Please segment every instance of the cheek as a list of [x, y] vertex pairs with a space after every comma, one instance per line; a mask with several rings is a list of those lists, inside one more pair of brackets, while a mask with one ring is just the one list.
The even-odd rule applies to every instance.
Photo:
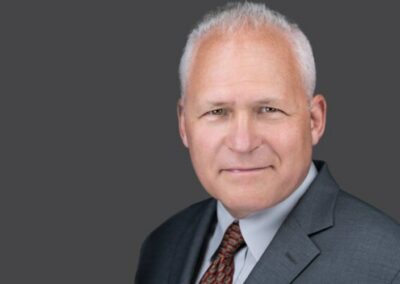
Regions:
[[308, 150], [312, 146], [311, 135], [311, 131], [306, 123], [292, 123], [294, 124], [287, 123], [286, 125], [277, 129], [271, 129], [271, 133], [275, 133], [275, 135], [271, 135], [269, 141], [273, 145], [274, 149], [279, 155], [281, 159], [291, 157], [295, 158], [301, 155], [307, 154]]
[[[223, 136], [221, 131], [208, 127], [204, 127], [198, 126], [190, 132], [189, 141], [189, 149], [191, 156], [193, 162], [195, 166], [206, 167], [210, 168], [214, 163], [218, 152], [223, 142]], [[207, 170], [207, 168], [197, 169], [203, 171]]]

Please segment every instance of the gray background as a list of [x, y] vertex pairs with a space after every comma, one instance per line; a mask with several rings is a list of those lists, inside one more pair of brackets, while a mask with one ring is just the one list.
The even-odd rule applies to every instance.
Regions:
[[[1, 142], [2, 187], [1, 192], [1, 283], [133, 283], [140, 244], [148, 233], [171, 215], [194, 202], [206, 197], [193, 172], [188, 155], [178, 137], [175, 106], [179, 93], [177, 66], [187, 33], [204, 13], [226, 1], [150, 1], [146, 2], [86, 1], [60, 3], [31, 1], [24, 4], [15, 1], [13, 6], [2, 7], [1, 60]], [[342, 187], [400, 220], [398, 173], [399, 150], [398, 123], [398, 83], [399, 49], [398, 30], [400, 19], [395, 1], [364, 1], [277, 1], [268, 1], [269, 5], [298, 23], [309, 37], [314, 48], [318, 73], [317, 91], [326, 95], [329, 106], [327, 131], [315, 153], [316, 158], [326, 160]]]

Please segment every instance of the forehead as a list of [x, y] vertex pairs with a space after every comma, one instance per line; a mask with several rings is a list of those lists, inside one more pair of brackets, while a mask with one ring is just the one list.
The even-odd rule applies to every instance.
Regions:
[[296, 60], [293, 53], [292, 47], [285, 34], [274, 27], [253, 29], [245, 28], [226, 34], [218, 30], [212, 32], [204, 37], [198, 44], [193, 59], [188, 78], [188, 87], [187, 92], [188, 96], [196, 96], [208, 94], [216, 96], [222, 96], [226, 93], [233, 94], [254, 93], [264, 96], [269, 93], [274, 93], [298, 89], [301, 81]]

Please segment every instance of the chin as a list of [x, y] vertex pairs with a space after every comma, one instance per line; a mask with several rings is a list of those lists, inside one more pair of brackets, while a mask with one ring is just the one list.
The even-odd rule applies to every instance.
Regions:
[[270, 200], [264, 200], [261, 198], [251, 198], [250, 200], [248, 196], [246, 197], [231, 198], [226, 200], [220, 199], [220, 200], [231, 214], [233, 216], [236, 218], [243, 218], [273, 206], [276, 204]]

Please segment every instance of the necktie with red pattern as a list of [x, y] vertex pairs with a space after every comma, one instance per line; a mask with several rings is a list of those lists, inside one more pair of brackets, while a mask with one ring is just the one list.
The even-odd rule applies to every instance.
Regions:
[[236, 252], [245, 245], [245, 243], [242, 235], [240, 229], [238, 222], [233, 222], [228, 228], [225, 233], [222, 241], [218, 249], [217, 254], [210, 266], [205, 273], [201, 279], [199, 284], [231, 284], [233, 279], [234, 269], [234, 264], [233, 260]]

